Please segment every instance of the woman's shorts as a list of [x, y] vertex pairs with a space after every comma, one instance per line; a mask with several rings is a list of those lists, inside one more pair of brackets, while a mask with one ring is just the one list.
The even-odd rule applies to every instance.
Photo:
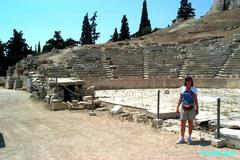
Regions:
[[196, 116], [195, 107], [195, 106], [191, 109], [193, 110], [188, 111], [184, 111], [184, 110], [181, 105], [180, 112], [180, 120], [194, 120]]

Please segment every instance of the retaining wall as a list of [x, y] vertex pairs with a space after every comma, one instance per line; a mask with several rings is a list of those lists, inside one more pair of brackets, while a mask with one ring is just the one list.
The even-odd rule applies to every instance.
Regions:
[[[86, 82], [87, 86], [93, 85], [97, 87], [95, 88], [99, 90], [110, 89], [131, 89], [136, 88], [134, 89], [147, 88], [177, 88], [183, 85], [184, 81], [185, 80], [175, 79], [169, 79], [161, 78], [159, 79], [150, 79], [146, 80], [142, 79], [137, 79], [117, 80], [97, 80], [99, 79], [93, 80], [87, 80]], [[199, 88], [240, 88], [240, 81], [239, 77], [234, 79], [194, 79], [194, 85]]]

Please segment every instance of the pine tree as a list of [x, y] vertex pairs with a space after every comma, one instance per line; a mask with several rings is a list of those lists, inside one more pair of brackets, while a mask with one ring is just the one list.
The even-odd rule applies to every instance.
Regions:
[[0, 41], [0, 76], [5, 76], [6, 73], [5, 69], [6, 71], [6, 63], [5, 48], [5, 44], [1, 42], [3, 41]]
[[186, 20], [190, 18], [194, 18], [195, 16], [195, 11], [194, 13], [195, 9], [191, 7], [193, 6], [192, 5], [189, 1], [188, 3], [188, 0], [181, 0], [180, 5], [180, 7], [178, 11], [177, 16], [178, 20], [180, 18], [184, 20]]
[[112, 36], [111, 41], [114, 42], [118, 41], [119, 37], [119, 35], [116, 27]]
[[[61, 31], [55, 31], [54, 34], [53, 38], [49, 39], [43, 47], [42, 52], [49, 52], [54, 48], [60, 49], [64, 49], [66, 46], [65, 47], [65, 42], [61, 36]], [[39, 44], [40, 46], [40, 41]], [[41, 46], [40, 49], [41, 51]]]
[[151, 33], [151, 24], [149, 19], [148, 18], [147, 4], [146, 0], [144, 0], [142, 9], [142, 13], [140, 25], [139, 27], [138, 36], [141, 36]]
[[13, 35], [7, 43], [6, 47], [7, 57], [8, 64], [6, 65], [10, 66], [14, 65], [20, 60], [25, 57], [29, 54], [32, 54], [31, 50], [28, 49], [28, 46], [25, 39], [23, 39], [23, 35], [22, 31], [18, 32], [14, 29], [13, 31]]
[[100, 33], [96, 31], [97, 23], [96, 25], [97, 12], [95, 12], [93, 16], [90, 20], [91, 22], [91, 26], [90, 24], [91, 28], [92, 42], [94, 45], [96, 41], [100, 36]]
[[80, 41], [82, 45], [89, 44], [93, 44], [91, 31], [91, 27], [89, 22], [88, 13], [87, 13], [84, 18], [82, 28], [82, 34], [80, 40]]
[[65, 48], [65, 44], [63, 38], [61, 36], [61, 31], [55, 31], [54, 38], [53, 39], [55, 40], [55, 44], [54, 47], [58, 49], [64, 49]]
[[55, 44], [55, 40], [52, 38], [47, 41], [46, 42], [46, 43], [43, 47], [42, 52], [49, 52], [54, 48]]
[[121, 22], [122, 22], [122, 24], [120, 32], [119, 40], [121, 41], [126, 39], [130, 39], [130, 35], [128, 23], [127, 21], [128, 21], [126, 17], [126, 15], [124, 15]]
[[41, 53], [41, 45], [39, 40], [38, 45], [38, 47], [37, 52], [40, 53]]
[[66, 47], [75, 46], [78, 42], [72, 39], [73, 38], [69, 38], [65, 41], [65, 45]]

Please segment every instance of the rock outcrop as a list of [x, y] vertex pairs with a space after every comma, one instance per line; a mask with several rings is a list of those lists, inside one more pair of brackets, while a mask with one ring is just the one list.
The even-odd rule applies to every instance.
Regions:
[[240, 6], [240, 0], [214, 0], [214, 1], [209, 13], [222, 12], [220, 11], [235, 9], [235, 8], [239, 8]]

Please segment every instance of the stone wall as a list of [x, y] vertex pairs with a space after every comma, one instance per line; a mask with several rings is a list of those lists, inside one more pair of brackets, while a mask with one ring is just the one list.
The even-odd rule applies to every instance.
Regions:
[[[102, 80], [86, 81], [87, 86], [91, 86], [92, 85], [96, 86], [96, 89], [100, 90], [113, 89], [131, 89], [136, 88], [134, 89], [141, 88], [177, 88], [183, 85], [183, 80], [179, 79], [169, 79], [167, 78], [157, 79], [152, 78], [154, 79], [146, 79], [148, 80], [142, 79], [138, 79], [118, 80]], [[199, 88], [240, 88], [240, 79], [238, 78], [233, 78], [231, 79], [194, 79], [194, 84]]]
[[0, 86], [5, 86], [5, 84], [6, 80], [5, 77], [0, 77]]

